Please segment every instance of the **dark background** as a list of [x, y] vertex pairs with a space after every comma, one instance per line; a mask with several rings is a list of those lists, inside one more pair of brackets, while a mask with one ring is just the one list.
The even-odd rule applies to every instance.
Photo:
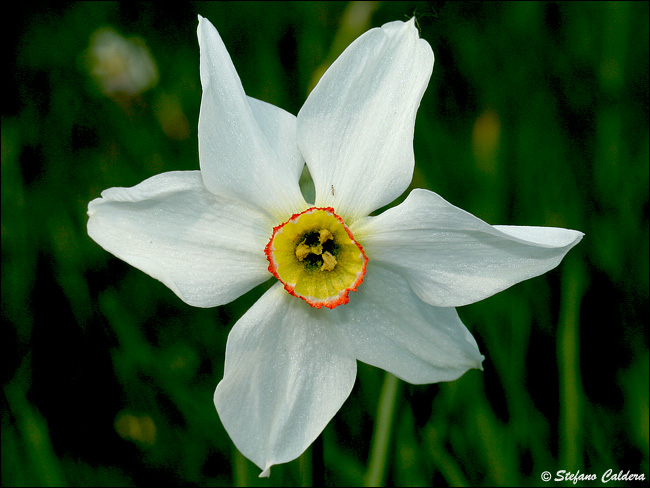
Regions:
[[[557, 226], [580, 230], [587, 235], [557, 269], [458, 311], [486, 356], [485, 371], [472, 370], [454, 383], [418, 386], [401, 383], [386, 469], [388, 485], [542, 485], [541, 472], [562, 470], [601, 475], [608, 470], [648, 474], [648, 3], [392, 2], [350, 4], [341, 2], [89, 3], [57, 4], [22, 2], [2, 18], [5, 56], [2, 108], [2, 485], [165, 485], [298, 485], [311, 483], [300, 460], [273, 469], [271, 480], [258, 480], [259, 470], [236, 452], [213, 407], [212, 394], [223, 373], [224, 349], [229, 328], [260, 295], [264, 286], [224, 307], [206, 310], [189, 307], [161, 284], [104, 251], [86, 235], [86, 204], [108, 186], [130, 186], [163, 171], [198, 169], [197, 122], [201, 94], [196, 14], [204, 15], [219, 29], [248, 94], [296, 114], [320, 74], [352, 40], [369, 28], [416, 15], [422, 37], [431, 44], [437, 61], [419, 111], [415, 131], [416, 171], [412, 186], [429, 188], [456, 205], [493, 224]], [[357, 386], [323, 435], [326, 482], [331, 485], [362, 485], [384, 371], [360, 364]]]

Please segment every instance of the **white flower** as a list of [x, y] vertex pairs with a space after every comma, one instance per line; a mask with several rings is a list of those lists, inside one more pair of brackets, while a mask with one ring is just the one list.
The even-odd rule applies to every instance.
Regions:
[[109, 96], [123, 95], [132, 97], [156, 85], [158, 78], [158, 72], [155, 61], [143, 41], [138, 38], [126, 39], [111, 28], [101, 28], [93, 33], [88, 51], [89, 71], [104, 93]]
[[[416, 384], [454, 380], [471, 368], [480, 368], [483, 357], [453, 307], [472, 303], [555, 267], [582, 236], [581, 232], [556, 228], [492, 226], [455, 207], [431, 191], [415, 189], [403, 203], [373, 218], [368, 214], [397, 198], [408, 186], [415, 166], [412, 145], [415, 115], [435, 62], [429, 43], [420, 39], [413, 22], [392, 22], [363, 34], [330, 66], [296, 117], [278, 108], [246, 96], [230, 58], [215, 28], [206, 19], [198, 18], [203, 94], [199, 123], [200, 171], [160, 173], [132, 188], [111, 188], [89, 204], [88, 232], [103, 248], [165, 283], [188, 305], [215, 307], [231, 301], [274, 275], [280, 279], [235, 324], [227, 341], [224, 377], [217, 387], [214, 400], [222, 422], [239, 450], [268, 474], [271, 466], [295, 459], [313, 442], [349, 395], [355, 380], [357, 359], [384, 369], [404, 380]], [[315, 205], [306, 204], [297, 182], [306, 161], [317, 191]]]

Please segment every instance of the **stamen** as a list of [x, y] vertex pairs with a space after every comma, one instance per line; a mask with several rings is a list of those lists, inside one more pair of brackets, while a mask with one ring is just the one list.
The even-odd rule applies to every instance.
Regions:
[[334, 240], [332, 233], [326, 229], [321, 229], [318, 233], [319, 242], [312, 244], [307, 244], [308, 239], [313, 241], [315, 233], [304, 239], [296, 247], [295, 254], [298, 260], [302, 262], [311, 254], [317, 256], [317, 259], [311, 261], [317, 265], [320, 261], [322, 263], [320, 269], [322, 271], [331, 271], [336, 267], [337, 261], [334, 255], [328, 251], [323, 252], [323, 244]]
[[295, 254], [299, 261], [303, 261], [311, 252], [311, 247], [306, 244], [306, 240], [304, 238], [303, 240], [296, 248]]
[[319, 231], [319, 240], [321, 244], [323, 244], [327, 241], [329, 240], [333, 240], [333, 235], [327, 229], [323, 229]]
[[326, 252], [322, 254], [323, 263], [321, 267], [321, 271], [331, 271], [336, 267], [337, 261], [335, 257], [328, 251], [326, 251]]

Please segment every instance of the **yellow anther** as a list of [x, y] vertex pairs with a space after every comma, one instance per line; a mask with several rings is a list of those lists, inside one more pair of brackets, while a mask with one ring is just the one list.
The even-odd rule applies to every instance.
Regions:
[[323, 263], [321, 267], [321, 271], [332, 271], [336, 267], [337, 261], [335, 257], [328, 251], [326, 251], [326, 252], [322, 254]]
[[317, 243], [311, 246], [311, 250], [312, 254], [318, 255], [320, 256], [323, 252], [323, 247], [321, 243]]
[[311, 252], [311, 247], [307, 245], [305, 240], [304, 240], [296, 247], [295, 254], [299, 261], [303, 261]]
[[327, 241], [333, 239], [333, 236], [330, 231], [326, 229], [323, 229], [319, 231], [319, 240], [321, 244], [323, 244]]
[[303, 261], [309, 254], [314, 254], [320, 256], [323, 252], [322, 243], [317, 243], [310, 246], [306, 244], [306, 239], [304, 239], [296, 248], [295, 254], [299, 261]]

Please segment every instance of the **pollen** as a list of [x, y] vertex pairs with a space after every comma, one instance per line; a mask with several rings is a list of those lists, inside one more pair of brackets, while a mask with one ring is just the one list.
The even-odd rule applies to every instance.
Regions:
[[265, 249], [265, 253], [269, 262], [269, 270], [284, 286], [288, 293], [302, 299], [315, 308], [334, 308], [349, 301], [349, 292], [356, 290], [363, 280], [368, 260], [361, 245], [355, 240], [351, 232], [342, 219], [329, 207], [324, 208], [314, 207], [299, 214], [295, 214], [286, 222], [274, 228], [273, 233]]

